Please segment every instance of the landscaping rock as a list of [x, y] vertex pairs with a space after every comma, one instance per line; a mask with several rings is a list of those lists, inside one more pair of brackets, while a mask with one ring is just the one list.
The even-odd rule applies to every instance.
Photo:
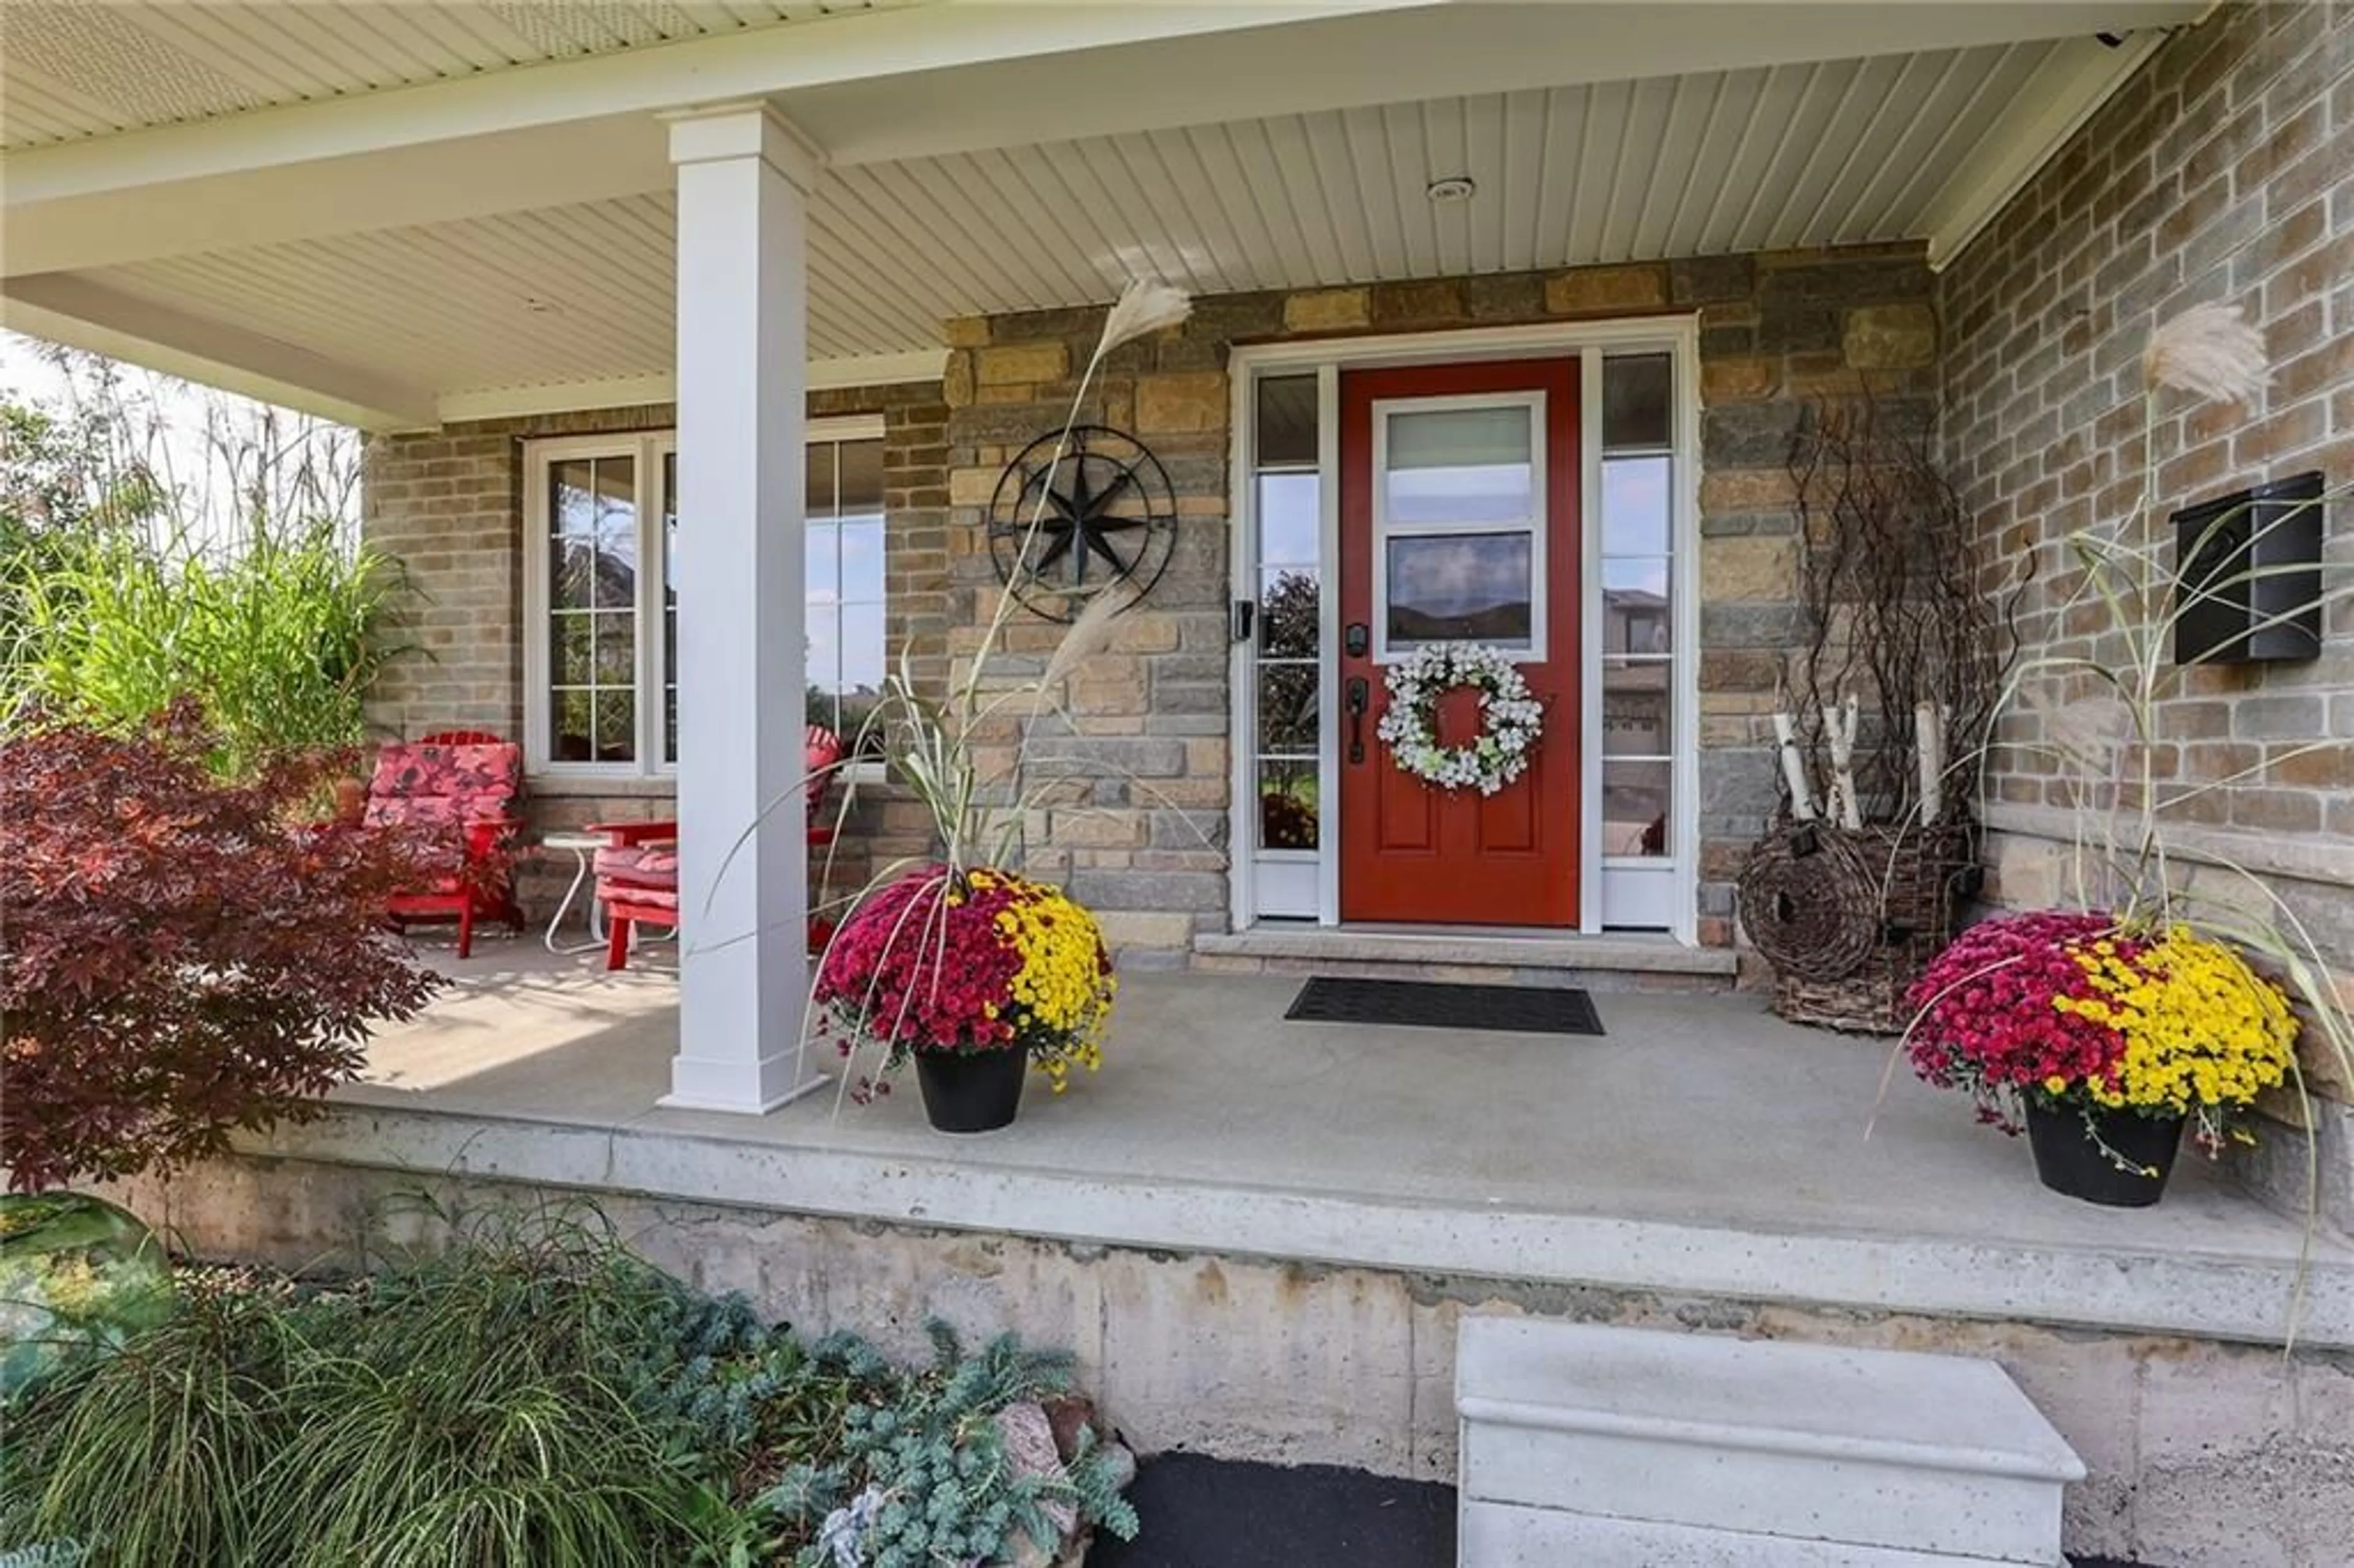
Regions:
[[[1034, 1475], [1058, 1477], [1065, 1471], [1054, 1428], [1043, 1406], [1033, 1401], [1008, 1405], [994, 1417], [1013, 1476], [1017, 1478]], [[1067, 1501], [1049, 1500], [1041, 1505], [1044, 1512], [1058, 1527], [1058, 1539], [1037, 1558], [1037, 1568], [1053, 1562], [1070, 1541], [1077, 1522], [1076, 1510]]]
[[1095, 1425], [1095, 1408], [1092, 1401], [1081, 1395], [1067, 1395], [1041, 1403], [1041, 1407], [1050, 1425], [1058, 1456], [1066, 1463], [1076, 1456], [1082, 1433]]

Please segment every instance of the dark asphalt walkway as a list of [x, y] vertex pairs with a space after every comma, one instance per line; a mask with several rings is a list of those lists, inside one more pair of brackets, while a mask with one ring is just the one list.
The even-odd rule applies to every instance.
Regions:
[[[1142, 1533], [1132, 1545], [1100, 1537], [1087, 1557], [1090, 1568], [1454, 1568], [1456, 1490], [1445, 1485], [1390, 1479], [1332, 1467], [1281, 1467], [1173, 1453], [1146, 1460], [1129, 1494], [1142, 1516]], [[2136, 1568], [2098, 1559], [2077, 1559], [2074, 1568]]]

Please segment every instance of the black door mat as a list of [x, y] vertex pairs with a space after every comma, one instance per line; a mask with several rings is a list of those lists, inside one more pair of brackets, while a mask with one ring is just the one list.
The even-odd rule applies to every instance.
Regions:
[[1315, 1022], [1603, 1036], [1606, 1033], [1590, 994], [1583, 989], [1319, 977], [1308, 980], [1284, 1016], [1288, 1020]]

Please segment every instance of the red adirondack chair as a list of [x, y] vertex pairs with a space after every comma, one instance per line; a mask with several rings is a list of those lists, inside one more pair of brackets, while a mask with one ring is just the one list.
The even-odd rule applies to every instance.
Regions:
[[[607, 969], [617, 970], [626, 968], [633, 927], [642, 925], [675, 930], [680, 927], [676, 821], [592, 824], [587, 831], [607, 836], [607, 845], [595, 851], [595, 890], [608, 927]], [[812, 848], [831, 843], [836, 835], [832, 825], [820, 821], [832, 768], [843, 756], [843, 743], [832, 730], [811, 725], [805, 735], [805, 766], [809, 773], [807, 842]], [[822, 945], [831, 927], [812, 917], [810, 938], [812, 948]]]
[[513, 895], [509, 849], [522, 827], [519, 812], [523, 771], [520, 747], [487, 731], [444, 731], [428, 735], [414, 743], [390, 743], [379, 750], [362, 812], [362, 823], [371, 828], [413, 834], [430, 848], [435, 872], [429, 885], [395, 895], [388, 903], [387, 918], [404, 929], [413, 922], [455, 919], [459, 958], [468, 958], [477, 918], [500, 919], [519, 932], [525, 920]]

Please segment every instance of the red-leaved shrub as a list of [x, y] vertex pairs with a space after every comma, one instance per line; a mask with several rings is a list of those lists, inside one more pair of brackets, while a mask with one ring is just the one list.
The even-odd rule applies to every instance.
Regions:
[[207, 770], [213, 741], [193, 703], [183, 702], [131, 736], [38, 717], [0, 746], [0, 1153], [13, 1187], [28, 1190], [175, 1165], [224, 1150], [230, 1130], [316, 1113], [315, 1097], [356, 1074], [371, 1022], [413, 1016], [437, 983], [382, 927], [386, 895], [419, 876], [414, 851], [399, 837], [316, 820], [309, 805], [341, 759], [315, 757], [276, 763], [249, 783], [225, 783]]

